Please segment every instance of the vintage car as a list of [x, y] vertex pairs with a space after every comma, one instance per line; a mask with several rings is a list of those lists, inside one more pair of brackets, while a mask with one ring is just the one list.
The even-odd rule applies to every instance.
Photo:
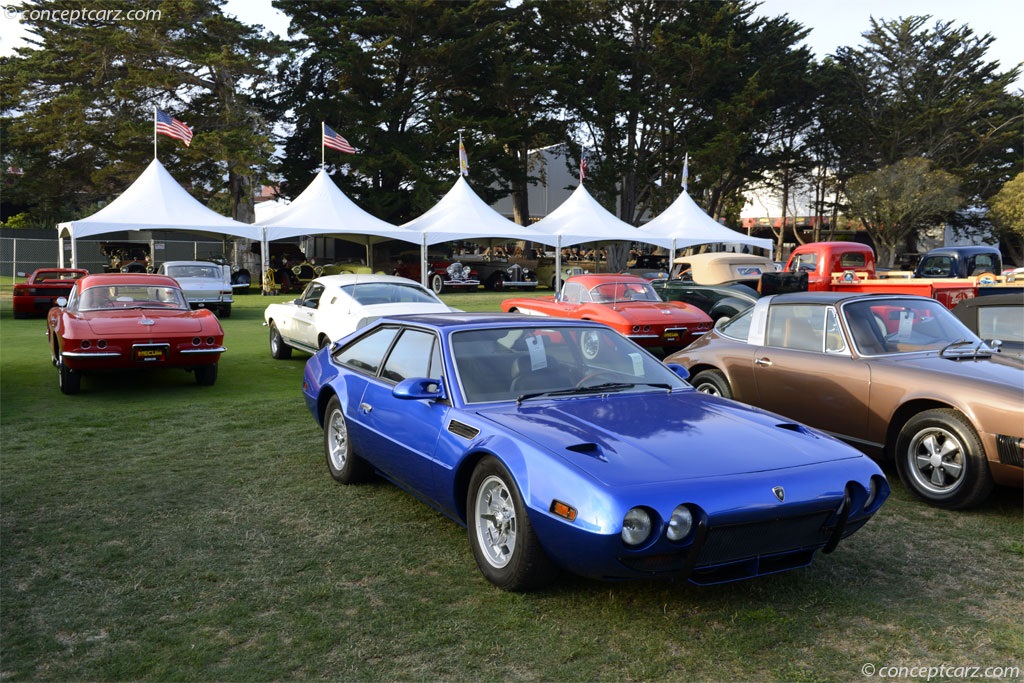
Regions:
[[538, 281], [536, 273], [520, 263], [503, 258], [495, 258], [484, 256], [460, 256], [463, 265], [469, 267], [476, 273], [475, 277], [481, 282], [486, 289], [496, 291], [507, 289], [533, 289], [537, 287]]
[[57, 299], [68, 296], [75, 282], [83, 276], [88, 275], [88, 271], [84, 269], [58, 268], [40, 268], [32, 272], [24, 283], [14, 284], [12, 301], [14, 318], [19, 319], [45, 315], [55, 304]]
[[650, 280], [665, 279], [670, 275], [669, 255], [640, 254], [632, 264], [629, 264], [624, 272]]
[[763, 274], [777, 271], [776, 264], [768, 257], [738, 252], [707, 252], [678, 257], [673, 262], [672, 279], [681, 279], [703, 284], [743, 284], [756, 289], [759, 280]]
[[174, 278], [180, 284], [188, 302], [192, 308], [208, 308], [215, 311], [222, 318], [230, 317], [233, 300], [230, 268], [208, 261], [169, 261], [160, 264], [157, 273]]
[[475, 313], [383, 317], [342, 342], [319, 351], [306, 364], [302, 389], [309, 409], [322, 428], [325, 458], [331, 476], [348, 485], [376, 471], [466, 527], [473, 556], [486, 579], [506, 590], [525, 590], [549, 583], [559, 568], [599, 579], [678, 577], [700, 585], [733, 581], [807, 566], [819, 549], [826, 553], [872, 518], [890, 492], [885, 478], [875, 462], [839, 440], [774, 415], [696, 392], [684, 380], [685, 370], [669, 368], [631, 341], [601, 324], [563, 319]]
[[[556, 279], [556, 270], [555, 259], [550, 257], [544, 257], [538, 260], [538, 264], [535, 272], [538, 282], [553, 290], [557, 290]], [[571, 262], [563, 261], [561, 279], [563, 282], [573, 276], [586, 274], [590, 271], [587, 268]]]
[[524, 313], [530, 315], [575, 318], [600, 322], [613, 328], [645, 347], [683, 348], [712, 328], [712, 319], [698, 308], [685, 303], [662, 301], [649, 282], [641, 277], [624, 274], [603, 273], [574, 276], [565, 281], [560, 294], [555, 297], [521, 298], [505, 299], [501, 305], [503, 311]]
[[1021, 487], [1024, 482], [1022, 459], [1024, 452], [1024, 362], [995, 352], [934, 299], [911, 295], [811, 293], [764, 296], [753, 307], [722, 324], [688, 348], [666, 358], [689, 369], [696, 389], [761, 407], [828, 432], [865, 449], [894, 459], [901, 478], [910, 491], [933, 505], [950, 509], [968, 508], [984, 501], [996, 484]]
[[380, 316], [413, 313], [445, 312], [453, 310], [438, 299], [433, 292], [406, 278], [383, 275], [361, 275], [345, 274], [319, 277], [308, 284], [300, 297], [290, 302], [270, 304], [264, 311], [265, 324], [269, 327], [269, 342], [271, 354], [275, 359], [288, 359], [294, 348], [311, 353], [350, 334]]
[[741, 284], [703, 285], [687, 280], [652, 280], [652, 286], [664, 301], [680, 301], [696, 307], [705, 312], [715, 322], [724, 317], [732, 317], [753, 305], [761, 295], [756, 290]]
[[59, 299], [58, 306], [48, 311], [47, 334], [52, 360], [58, 371], [60, 390], [66, 394], [78, 394], [82, 375], [96, 371], [160, 368], [181, 368], [194, 373], [197, 384], [207, 386], [215, 384], [221, 354], [225, 351], [223, 344], [224, 332], [217, 317], [210, 310], [192, 310], [177, 282], [172, 278], [155, 274], [112, 273], [85, 276], [77, 281], [67, 300]]
[[[469, 265], [456, 261], [431, 258], [426, 282], [428, 287], [437, 294], [449, 291], [477, 291], [481, 283], [475, 270]], [[394, 270], [395, 275], [420, 282], [421, 271], [418, 259], [405, 260], [400, 259]]]
[[951, 312], [973, 332], [1003, 353], [1024, 358], [1024, 289], [1001, 294], [987, 295], [963, 300]]

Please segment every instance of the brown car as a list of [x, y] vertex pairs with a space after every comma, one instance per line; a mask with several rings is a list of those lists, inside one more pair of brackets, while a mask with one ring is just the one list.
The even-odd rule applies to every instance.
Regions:
[[691, 383], [699, 390], [748, 403], [826, 431], [868, 451], [879, 451], [895, 460], [901, 480], [916, 495], [937, 506], [952, 509], [968, 508], [985, 500], [995, 484], [1021, 487], [1024, 482], [1024, 362], [992, 350], [936, 300], [910, 295], [876, 295], [813, 292], [762, 297], [751, 309], [718, 324], [714, 330], [664, 361], [684, 365], [691, 373]]

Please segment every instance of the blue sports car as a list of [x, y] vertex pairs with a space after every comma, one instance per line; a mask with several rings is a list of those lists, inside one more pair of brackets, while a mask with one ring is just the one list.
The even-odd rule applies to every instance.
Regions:
[[484, 577], [503, 589], [518, 591], [544, 586], [561, 569], [600, 579], [680, 577], [697, 584], [716, 584], [808, 566], [817, 550], [827, 552], [869, 520], [890, 493], [886, 479], [872, 460], [836, 439], [773, 414], [698, 392], [685, 382], [686, 369], [665, 365], [621, 334], [593, 322], [504, 314], [451, 313], [386, 317], [314, 354], [305, 367], [303, 390], [307, 405], [323, 429], [324, 449], [331, 476], [347, 485], [378, 472], [466, 527], [472, 552]]

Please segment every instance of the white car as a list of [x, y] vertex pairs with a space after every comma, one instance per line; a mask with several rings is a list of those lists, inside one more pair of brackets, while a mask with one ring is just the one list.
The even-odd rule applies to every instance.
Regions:
[[446, 305], [432, 292], [413, 280], [398, 276], [355, 274], [338, 274], [319, 277], [308, 283], [300, 297], [290, 302], [270, 304], [264, 312], [265, 323], [269, 328], [270, 352], [275, 359], [290, 358], [293, 348], [312, 353], [348, 335], [379, 317], [404, 314], [450, 312], [455, 310]]
[[160, 265], [157, 272], [171, 277], [178, 281], [191, 307], [195, 309], [202, 308], [209, 308], [222, 318], [230, 317], [233, 300], [230, 267], [207, 261], [167, 261]]

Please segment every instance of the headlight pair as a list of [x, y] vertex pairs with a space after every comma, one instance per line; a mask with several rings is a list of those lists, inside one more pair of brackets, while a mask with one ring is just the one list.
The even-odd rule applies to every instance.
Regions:
[[[654, 530], [654, 522], [651, 514], [646, 508], [636, 507], [629, 510], [624, 517], [621, 535], [623, 542], [630, 546], [639, 546], [648, 540]], [[693, 529], [693, 514], [686, 505], [681, 504], [674, 509], [666, 526], [665, 533], [667, 539], [673, 542], [683, 541]]]

